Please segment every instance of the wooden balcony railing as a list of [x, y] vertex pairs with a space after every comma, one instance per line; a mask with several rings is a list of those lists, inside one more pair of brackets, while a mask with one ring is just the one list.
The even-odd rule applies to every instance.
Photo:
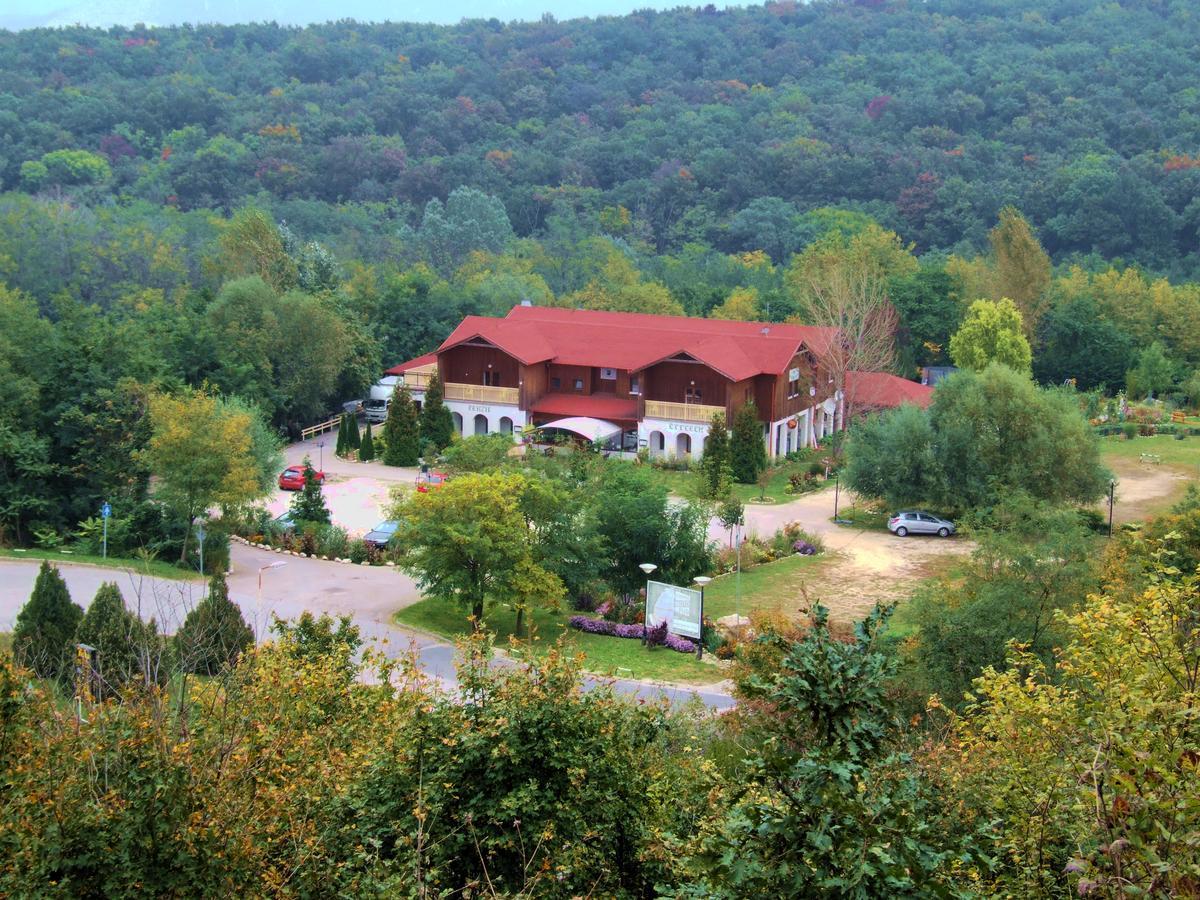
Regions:
[[513, 387], [499, 387], [453, 383], [445, 383], [444, 388], [444, 395], [446, 399], [451, 400], [506, 404], [516, 406], [519, 402], [519, 388]]
[[426, 390], [432, 377], [437, 371], [437, 367], [435, 363], [421, 367], [412, 369], [404, 373], [403, 378], [403, 383], [411, 390]]
[[709, 423], [715, 414], [726, 415], [726, 408], [722, 406], [660, 401], [645, 400], [645, 417], [670, 420], [703, 423]]

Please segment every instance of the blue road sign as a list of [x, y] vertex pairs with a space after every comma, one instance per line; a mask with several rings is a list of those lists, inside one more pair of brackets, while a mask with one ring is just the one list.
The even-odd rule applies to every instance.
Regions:
[[111, 506], [108, 502], [104, 502], [101, 509], [101, 513], [102, 517], [106, 519], [110, 517], [112, 512]]

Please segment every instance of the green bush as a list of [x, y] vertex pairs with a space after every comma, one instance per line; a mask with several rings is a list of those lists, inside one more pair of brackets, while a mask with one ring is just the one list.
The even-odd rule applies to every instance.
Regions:
[[1139, 432], [1139, 425], [1134, 422], [1126, 422], [1121, 426], [1121, 430], [1124, 436], [1127, 440], [1131, 440], [1137, 436]]

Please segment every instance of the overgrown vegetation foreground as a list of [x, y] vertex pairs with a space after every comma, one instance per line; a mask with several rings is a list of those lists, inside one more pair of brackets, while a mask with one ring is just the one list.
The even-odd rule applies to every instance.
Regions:
[[1044, 547], [1030, 547], [1021, 564], [989, 565], [994, 545], [925, 602], [949, 604], [941, 641], [924, 647], [885, 628], [890, 610], [878, 609], [849, 633], [832, 628], [818, 605], [803, 627], [763, 621], [736, 663], [740, 707], [727, 716], [622, 700], [605, 689], [582, 691], [577, 659], [556, 651], [527, 664], [493, 670], [483, 634], [460, 644], [459, 686], [448, 693], [422, 681], [409, 661], [358, 654], [355, 630], [309, 618], [182, 690], [133, 680], [106, 699], [68, 702], [70, 692], [0, 659], [0, 893], [13, 896], [389, 896], [556, 897], [1191, 896], [1200, 882], [1196, 693], [1200, 683], [1200, 505], [1194, 495], [1172, 515], [1116, 539], [1099, 564], [1080, 548], [1062, 547], [1065, 573], [1017, 611], [1024, 622], [1044, 624], [987, 666], [968, 694], [929, 697], [913, 672], [929, 672], [981, 641], [952, 612], [993, 609], [994, 634], [1003, 633], [1004, 578], [1048, 572]]

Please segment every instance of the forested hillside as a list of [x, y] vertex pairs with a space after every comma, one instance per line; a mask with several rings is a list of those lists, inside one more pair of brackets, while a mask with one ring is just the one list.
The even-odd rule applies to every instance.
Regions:
[[[538, 235], [553, 227], [615, 234], [664, 254], [697, 242], [725, 252], [766, 249], [778, 263], [804, 242], [804, 231], [790, 226], [797, 211], [834, 205], [858, 208], [924, 249], [982, 250], [1000, 207], [1013, 203], [1032, 221], [1053, 260], [1097, 254], [1186, 278], [1196, 275], [1200, 133], [1195, 73], [1200, 62], [1200, 23], [1193, 3], [1152, 0], [939, 0], [862, 3], [776, 3], [723, 13], [712, 7], [602, 19], [505, 25], [493, 19], [446, 27], [345, 22], [300, 30], [269, 25], [142, 30], [41, 30], [0, 34], [0, 182], [7, 191], [70, 196], [95, 208], [147, 201], [153, 208], [231, 210], [253, 196], [311, 236], [354, 246], [353, 255], [374, 261], [397, 252], [390, 239], [402, 225], [417, 226], [427, 202], [469, 184], [501, 199], [517, 235]], [[142, 206], [133, 218], [153, 221], [156, 214]]]

